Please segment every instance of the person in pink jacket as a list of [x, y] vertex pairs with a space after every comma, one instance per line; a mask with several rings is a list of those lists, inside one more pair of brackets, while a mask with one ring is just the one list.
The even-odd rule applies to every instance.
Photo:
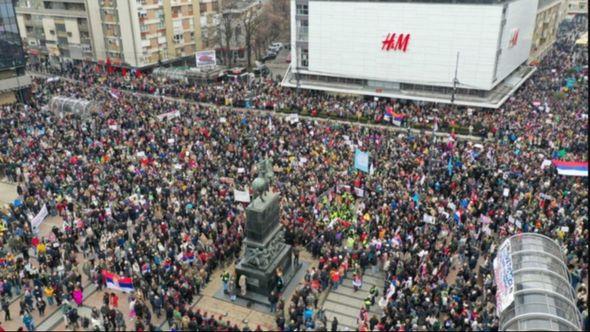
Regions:
[[81, 288], [80, 287], [76, 287], [74, 291], [72, 292], [72, 296], [75, 303], [79, 306], [81, 306], [83, 301], [83, 292]]

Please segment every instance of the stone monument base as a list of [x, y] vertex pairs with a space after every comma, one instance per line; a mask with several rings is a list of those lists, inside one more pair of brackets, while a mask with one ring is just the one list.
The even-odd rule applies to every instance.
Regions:
[[288, 274], [289, 275], [293, 276], [292, 269], [292, 249], [290, 245], [285, 245], [282, 249], [265, 270], [263, 270], [252, 267], [242, 261], [240, 261], [236, 267], [236, 274], [239, 281], [240, 275], [246, 275], [246, 280], [248, 293], [257, 293], [266, 298], [270, 295], [271, 291], [275, 289], [276, 283], [275, 271], [280, 268], [283, 273], [284, 288], [289, 280], [286, 280]]
[[[228, 294], [224, 294], [222, 285], [213, 296], [213, 298], [242, 307], [257, 311], [266, 314], [274, 314], [270, 312], [270, 304], [268, 300], [268, 296], [264, 296], [261, 294], [250, 291], [247, 292], [245, 297], [240, 296], [238, 290], [237, 299], [232, 302]], [[300, 261], [299, 267], [292, 266], [289, 273], [283, 276], [285, 280], [289, 280], [285, 285], [283, 295], [283, 299], [290, 299], [298, 285], [303, 282], [304, 275], [309, 266], [308, 262]]]

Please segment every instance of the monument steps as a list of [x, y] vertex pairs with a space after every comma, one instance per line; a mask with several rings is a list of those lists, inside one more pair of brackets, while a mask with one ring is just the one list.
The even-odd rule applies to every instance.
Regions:
[[[383, 286], [384, 285], [385, 273], [381, 271], [375, 273], [368, 269], [363, 277], [363, 282], [361, 288], [355, 292], [352, 283], [352, 274], [348, 273], [342, 284], [335, 289], [331, 288], [322, 306], [325, 310], [326, 316], [330, 323], [333, 317], [337, 317], [339, 323], [338, 330], [343, 330], [347, 328], [352, 331], [358, 328], [357, 318], [361, 309], [364, 305], [364, 300], [369, 294], [370, 289], [374, 284], [379, 290], [379, 296], [382, 296]], [[376, 303], [370, 307], [369, 316], [376, 315], [380, 318], [383, 314], [382, 310]]]
[[328, 318], [329, 316], [328, 323], [328, 327], [332, 327], [331, 326], [332, 317], [336, 316], [338, 320], [338, 330], [341, 331], [348, 329], [350, 331], [354, 331], [357, 329], [353, 326], [357, 326], [356, 319], [356, 317], [352, 317], [340, 313], [336, 313], [329, 310], [325, 310], [325, 313]]

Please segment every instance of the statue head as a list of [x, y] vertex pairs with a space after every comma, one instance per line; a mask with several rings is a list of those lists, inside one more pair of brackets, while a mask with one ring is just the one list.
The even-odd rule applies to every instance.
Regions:
[[264, 178], [260, 177], [258, 177], [253, 181], [252, 186], [252, 187], [256, 195], [256, 196], [260, 196], [263, 194], [267, 187], [267, 182]]

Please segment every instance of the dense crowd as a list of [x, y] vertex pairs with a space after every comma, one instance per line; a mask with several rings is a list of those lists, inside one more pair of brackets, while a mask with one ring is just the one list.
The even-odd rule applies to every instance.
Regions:
[[[385, 315], [371, 318], [366, 307], [359, 308], [358, 330], [489, 330], [497, 328], [491, 260], [501, 239], [520, 232], [536, 232], [554, 238], [565, 251], [575, 291], [586, 292], [588, 252], [588, 178], [559, 176], [553, 167], [541, 168], [544, 159], [587, 160], [587, 57], [571, 64], [571, 46], [586, 21], [566, 24], [556, 44], [538, 66], [536, 74], [498, 111], [477, 110], [471, 117], [454, 108], [384, 101], [370, 101], [305, 92], [299, 96], [269, 80], [250, 84], [228, 83], [191, 86], [160, 82], [148, 75], [107, 75], [93, 66], [64, 68], [60, 75], [75, 77], [80, 81], [35, 79], [30, 104], [0, 107], [0, 173], [18, 185], [19, 201], [2, 209], [2, 304], [20, 293], [23, 324], [34, 330], [29, 312], [59, 304], [70, 326], [78, 326], [74, 306], [83, 302], [84, 279], [104, 288], [103, 270], [133, 278], [134, 291], [130, 301], [135, 326], [124, 326], [112, 298], [106, 298], [91, 325], [121, 329], [154, 330], [153, 317], [164, 315], [172, 328], [194, 330], [198, 328], [249, 330], [189, 308], [216, 268], [239, 257], [244, 225], [244, 203], [235, 202], [233, 189], [245, 190], [256, 176], [255, 162], [270, 157], [276, 177], [273, 190], [281, 193], [281, 218], [289, 244], [305, 245], [320, 263], [305, 274], [305, 282], [290, 301], [277, 298], [276, 324], [283, 330], [330, 329], [335, 326], [317, 305], [318, 294], [329, 287], [337, 287], [347, 273], [359, 284], [366, 269], [384, 270], [387, 278], [366, 306], [380, 305]], [[248, 96], [258, 108], [284, 108], [375, 117], [391, 106], [406, 114], [407, 125], [417, 125], [434, 119], [477, 127], [491, 139], [479, 144], [452, 138], [441, 140], [373, 128], [305, 120], [294, 123], [267, 113], [237, 112], [221, 105], [232, 105]], [[101, 104], [96, 114], [66, 114], [44, 107], [53, 95], [94, 100]], [[48, 236], [39, 238], [29, 221], [46, 204], [50, 215], [63, 217], [64, 228], [53, 228]], [[202, 105], [126, 93], [114, 95], [106, 87], [211, 102], [217, 105]], [[373, 171], [366, 174], [353, 169], [354, 149], [358, 147], [369, 153]], [[578, 304], [588, 328], [587, 299], [580, 295]], [[564, 90], [564, 80], [573, 75], [578, 83], [573, 89]], [[181, 116], [161, 120], [156, 115], [177, 110]]]

